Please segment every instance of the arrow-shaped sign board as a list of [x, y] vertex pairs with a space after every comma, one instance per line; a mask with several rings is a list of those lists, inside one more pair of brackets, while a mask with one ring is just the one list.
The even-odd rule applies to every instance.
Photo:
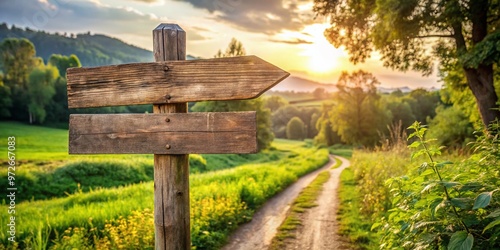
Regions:
[[81, 68], [71, 68], [67, 70], [68, 90], [68, 108], [98, 107], [127, 105], [176, 103], [215, 100], [232, 100], [249, 99], [257, 97], [287, 77], [289, 73], [255, 56], [238, 57], [185, 61], [172, 61], [149, 63], [139, 63], [97, 67]]

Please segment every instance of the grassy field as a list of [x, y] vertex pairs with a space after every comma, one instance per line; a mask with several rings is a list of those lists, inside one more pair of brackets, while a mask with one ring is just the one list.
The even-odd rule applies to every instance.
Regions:
[[[67, 154], [67, 131], [7, 122], [0, 123], [2, 141], [9, 136], [16, 136], [17, 147], [16, 154], [19, 164], [16, 172], [31, 178], [34, 184], [27, 185], [26, 189], [33, 188], [36, 184], [49, 187], [54, 191], [56, 184], [64, 186], [72, 181], [75, 189], [58, 197], [20, 202], [16, 206], [16, 228], [19, 245], [8, 245], [9, 248], [60, 249], [69, 249], [120, 248], [120, 244], [129, 244], [140, 241], [138, 238], [150, 239], [154, 229], [152, 218], [153, 198], [153, 183], [146, 179], [137, 183], [123, 183], [106, 187], [88, 188], [62, 176], [80, 174], [82, 183], [89, 180], [108, 183], [135, 175], [146, 178], [151, 174], [148, 169], [152, 164], [152, 155], [121, 155], [71, 156]], [[268, 199], [303, 175], [323, 165], [328, 159], [328, 150], [315, 148], [306, 143], [281, 140], [275, 140], [272, 149], [253, 155], [211, 155], [195, 156], [195, 164], [205, 164], [205, 173], [192, 173], [190, 177], [191, 200], [192, 242], [195, 249], [216, 249], [224, 243], [226, 236], [240, 224], [250, 219], [254, 211]], [[8, 213], [0, 213], [0, 222], [2, 226], [0, 248], [7, 246], [7, 236], [4, 227], [8, 222]], [[142, 234], [133, 236], [119, 228], [124, 226], [137, 228]], [[116, 173], [128, 171], [125, 176]], [[0, 154], [5, 153], [6, 149], [2, 147]], [[148, 248], [151, 241], [142, 247]]]

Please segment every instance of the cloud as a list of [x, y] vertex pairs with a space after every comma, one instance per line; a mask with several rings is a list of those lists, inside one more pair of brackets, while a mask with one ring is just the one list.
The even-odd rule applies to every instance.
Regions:
[[312, 44], [313, 42], [305, 40], [305, 39], [296, 38], [295, 40], [283, 40], [269, 39], [269, 41], [277, 43], [294, 44], [292, 45], [301, 44]]
[[[19, 26], [39, 30], [66, 32], [70, 32], [74, 33], [91, 31], [93, 33], [102, 33], [117, 37], [129, 43], [151, 50], [152, 48], [152, 30], [160, 23], [169, 22], [165, 18], [161, 18], [151, 14], [146, 14], [129, 7], [125, 8], [105, 5], [96, 0], [83, 1], [63, 0], [16, 0], [15, 4], [9, 1], [0, 1], [0, 23], [5, 22]], [[206, 39], [195, 30], [192, 30], [189, 35], [193, 40]], [[185, 29], [189, 29], [189, 26], [184, 26]]]
[[163, 0], [129, 0], [132, 1], [139, 2], [149, 4], [165, 3], [164, 2]]
[[300, 10], [299, 5], [311, 2], [306, 0], [274, 0], [272, 1], [266, 0], [175, 0], [173, 1], [178, 1], [187, 2], [197, 8], [206, 10], [213, 14], [215, 19], [228, 23], [240, 29], [252, 32], [270, 34], [275, 34], [285, 30], [297, 31], [306, 25], [314, 22], [312, 16], [312, 11], [308, 10]]

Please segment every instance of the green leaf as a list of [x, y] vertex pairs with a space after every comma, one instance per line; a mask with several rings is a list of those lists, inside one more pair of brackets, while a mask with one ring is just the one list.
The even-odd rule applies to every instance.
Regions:
[[500, 209], [498, 209], [494, 211], [487, 216], [485, 217], [488, 218], [495, 218], [500, 216]]
[[483, 208], [489, 205], [490, 202], [492, 197], [492, 192], [483, 192], [477, 196], [475, 201], [474, 204], [473, 209], [476, 209]]
[[424, 152], [426, 151], [420, 150], [416, 152], [414, 152], [411, 154], [411, 158], [413, 161], [413, 159], [418, 157], [426, 153]]
[[435, 173], [433, 169], [429, 168], [427, 169], [423, 172], [422, 171], [421, 176], [427, 176]]
[[421, 142], [419, 141], [414, 141], [413, 143], [408, 146], [408, 148], [417, 148], [421, 146]]
[[497, 219], [490, 223], [484, 228], [483, 233], [487, 230], [488, 230], [498, 225], [500, 225], [500, 218], [497, 218]]
[[450, 161], [446, 161], [444, 162], [440, 162], [436, 164], [436, 167], [441, 168], [445, 166], [446, 165], [450, 165], [454, 163]]
[[414, 132], [410, 134], [407, 138], [407, 140], [409, 140], [417, 135], [417, 132]]
[[450, 201], [450, 203], [454, 206], [459, 208], [464, 209], [468, 207], [468, 204], [470, 200], [467, 198], [452, 198]]
[[370, 232], [371, 231], [372, 231], [377, 228], [383, 225], [381, 224], [383, 223], [377, 222], [375, 223], [371, 226]]
[[438, 184], [436, 182], [432, 182], [434, 183], [431, 183], [425, 186], [421, 191], [421, 193], [423, 193], [429, 191]]
[[458, 231], [453, 234], [448, 245], [448, 249], [451, 250], [468, 250], [472, 249], [474, 239], [473, 235], [468, 233], [465, 231]]
[[442, 202], [441, 202], [435, 207], [434, 212], [437, 213], [440, 209], [444, 208], [449, 205], [449, 201], [444, 199], [443, 198]]
[[439, 183], [447, 188], [450, 188], [461, 184], [457, 182], [447, 182], [443, 181]]

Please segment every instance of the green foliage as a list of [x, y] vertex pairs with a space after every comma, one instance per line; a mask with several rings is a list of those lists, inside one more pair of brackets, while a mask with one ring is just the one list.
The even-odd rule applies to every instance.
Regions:
[[[153, 168], [152, 164], [148, 165], [142, 164], [135, 162], [122, 162], [116, 161], [112, 162], [98, 161], [80, 161], [69, 163], [50, 172], [34, 171], [17, 171], [17, 179], [19, 193], [16, 197], [18, 201], [46, 199], [48, 198], [65, 196], [72, 193], [81, 192], [87, 192], [93, 189], [123, 186], [134, 183], [138, 183], [152, 180]], [[0, 183], [0, 187], [7, 188], [7, 183]], [[2, 171], [1, 176], [6, 178], [6, 173]]]
[[415, 116], [416, 120], [424, 124], [426, 123], [428, 119], [432, 119], [436, 114], [436, 106], [440, 103], [440, 99], [439, 92], [435, 91], [428, 91], [424, 89], [417, 89], [410, 92], [409, 97], [403, 99], [410, 105], [412, 112]]
[[52, 54], [48, 60], [48, 64], [55, 66], [58, 70], [61, 77], [65, 78], [66, 76], [66, 71], [68, 68], [77, 67], [81, 67], [82, 65], [79, 59], [76, 55], [72, 54], [69, 56], [65, 56], [58, 54]]
[[443, 106], [439, 106], [436, 111], [437, 113], [436, 117], [430, 121], [429, 126], [429, 134], [431, 138], [436, 138], [439, 145], [451, 147], [463, 147], [474, 139], [472, 135], [474, 128], [469, 119], [462, 111], [455, 106], [447, 107]]
[[369, 147], [373, 147], [379, 140], [379, 133], [385, 133], [385, 127], [388, 122], [389, 114], [382, 109], [379, 101], [380, 97], [376, 92], [376, 87], [379, 83], [372, 74], [360, 70], [350, 74], [344, 71], [339, 79], [338, 85], [339, 91], [336, 96], [337, 104], [331, 109], [330, 120], [333, 128], [340, 136], [342, 141], [354, 145], [361, 145]]
[[338, 209], [339, 227], [339, 234], [344, 236], [349, 239], [352, 249], [378, 249], [376, 239], [376, 234], [370, 231], [371, 224], [370, 221], [370, 215], [367, 215], [361, 212], [360, 208], [362, 205], [363, 201], [361, 197], [353, 194], [357, 194], [357, 184], [354, 178], [354, 174], [352, 168], [347, 168], [340, 174], [339, 195], [340, 204]]
[[297, 117], [293, 117], [288, 123], [286, 127], [286, 134], [288, 139], [297, 140], [304, 140], [306, 136], [306, 131], [305, 126], [301, 119]]
[[[468, 160], [454, 164], [448, 161], [437, 161], [436, 157], [441, 154], [440, 148], [434, 145], [431, 140], [424, 139], [426, 128], [422, 127], [417, 122], [411, 127], [414, 131], [409, 137], [418, 139], [409, 146], [417, 150], [412, 153], [413, 159], [425, 155], [426, 160], [423, 164], [403, 177], [390, 179], [386, 182], [391, 189], [393, 207], [388, 212], [387, 217], [381, 219], [379, 225], [383, 225], [382, 247], [390, 248], [403, 245], [408, 248], [434, 248], [463, 249], [495, 249], [499, 247], [500, 228], [495, 221], [499, 218], [500, 214], [495, 213], [500, 207], [497, 194], [499, 190], [498, 154], [490, 156], [489, 150], [497, 151], [500, 144], [497, 136], [482, 135], [475, 144], [476, 152]], [[490, 129], [498, 131], [498, 122]], [[480, 157], [485, 157], [481, 162]]]
[[46, 66], [42, 64], [31, 71], [29, 75], [28, 86], [28, 108], [30, 119], [30, 123], [43, 123], [47, 114], [45, 108], [51, 101], [56, 92], [54, 84], [59, 75], [56, 67], [50, 65]]
[[386, 102], [384, 106], [391, 112], [391, 124], [396, 124], [400, 121], [402, 125], [405, 129], [406, 128], [412, 124], [416, 119], [411, 107], [409, 103], [402, 98], [395, 98], [391, 100], [385, 100]]
[[273, 96], [265, 97], [264, 102], [265, 107], [268, 108], [269, 108], [272, 113], [285, 106], [289, 104], [287, 100], [284, 98], [280, 96], [275, 95], [271, 95]]
[[37, 66], [40, 62], [35, 56], [35, 47], [29, 40], [25, 39], [8, 38], [1, 41], [0, 46], [0, 69], [3, 73], [3, 81], [8, 89], [3, 88], [3, 92], [11, 95], [4, 97], [9, 99], [12, 101], [9, 113], [12, 118], [17, 119], [22, 119], [27, 120], [28, 106], [28, 77], [33, 68]]
[[9, 110], [12, 106], [11, 92], [9, 87], [4, 84], [3, 80], [3, 76], [4, 75], [0, 74], [0, 119], [3, 118], [7, 118], [11, 116], [11, 114]]
[[331, 146], [336, 143], [340, 143], [341, 139], [337, 132], [332, 128], [332, 122], [330, 117], [331, 111], [334, 105], [333, 103], [328, 102], [324, 102], [322, 105], [321, 115], [315, 123], [316, 129], [318, 132], [316, 136], [314, 137], [314, 141], [315, 145], [320, 145]]

